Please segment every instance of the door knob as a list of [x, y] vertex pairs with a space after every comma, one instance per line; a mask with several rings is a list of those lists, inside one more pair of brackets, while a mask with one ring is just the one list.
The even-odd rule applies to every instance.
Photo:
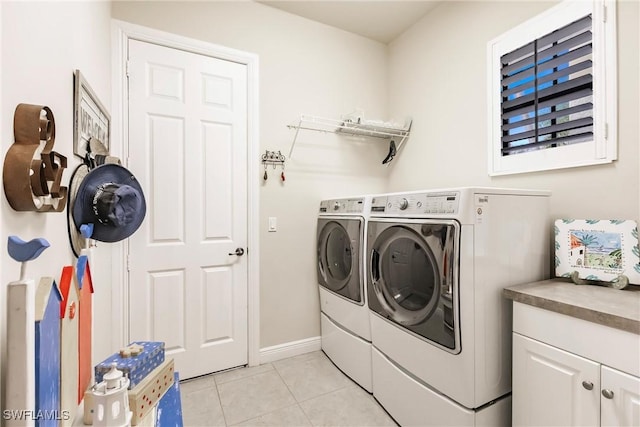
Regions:
[[245, 252], [243, 248], [237, 248], [235, 251], [235, 252], [227, 254], [230, 255], [240, 256], [244, 255], [244, 251]]

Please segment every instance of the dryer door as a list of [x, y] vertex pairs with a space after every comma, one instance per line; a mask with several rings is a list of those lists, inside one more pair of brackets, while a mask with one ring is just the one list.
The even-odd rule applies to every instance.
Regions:
[[432, 342], [454, 353], [459, 352], [457, 269], [457, 244], [459, 233], [459, 224], [454, 220], [431, 221], [427, 220], [417, 221], [407, 220], [401, 223], [385, 220], [370, 220], [368, 226], [368, 256], [370, 261], [368, 270], [368, 301], [371, 309], [388, 320], [404, 327], [422, 338]]
[[355, 218], [319, 218], [317, 234], [317, 269], [318, 283], [334, 293], [340, 296], [361, 304], [363, 303], [361, 271], [360, 249], [363, 239], [363, 218]]

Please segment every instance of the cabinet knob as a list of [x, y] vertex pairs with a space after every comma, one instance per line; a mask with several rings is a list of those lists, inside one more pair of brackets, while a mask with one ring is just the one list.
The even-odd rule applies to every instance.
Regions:
[[592, 390], [594, 386], [595, 385], [591, 382], [587, 381], [583, 381], [582, 384], [583, 387], [587, 390]]
[[614, 392], [608, 389], [603, 389], [601, 392], [602, 396], [608, 399], [613, 399], [614, 395]]

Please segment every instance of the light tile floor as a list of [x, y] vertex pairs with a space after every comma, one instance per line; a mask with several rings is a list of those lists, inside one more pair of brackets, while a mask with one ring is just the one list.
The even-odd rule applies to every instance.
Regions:
[[341, 372], [322, 351], [318, 351], [254, 367], [236, 369], [181, 382], [180, 383], [184, 427], [213, 426], [398, 426], [372, 396]]

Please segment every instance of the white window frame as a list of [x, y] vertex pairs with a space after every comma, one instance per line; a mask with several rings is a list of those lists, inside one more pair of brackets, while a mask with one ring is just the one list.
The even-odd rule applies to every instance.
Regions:
[[[566, 168], [609, 163], [617, 159], [617, 67], [616, 44], [616, 0], [597, 0], [593, 1], [573, 0], [565, 0], [560, 4], [512, 29], [491, 41], [487, 44], [488, 84], [488, 171], [490, 176], [495, 176]], [[591, 141], [506, 156], [502, 155], [501, 76], [501, 56], [556, 30], [588, 14], [592, 14], [593, 31], [593, 101], [594, 137]]]

